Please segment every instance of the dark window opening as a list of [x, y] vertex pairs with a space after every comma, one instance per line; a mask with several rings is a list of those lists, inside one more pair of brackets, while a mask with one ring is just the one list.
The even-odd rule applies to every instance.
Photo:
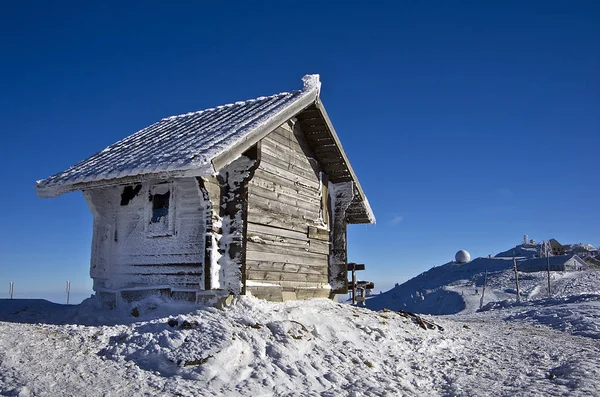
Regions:
[[126, 186], [123, 191], [121, 195], [121, 200], [120, 205], [123, 206], [127, 206], [132, 199], [137, 196], [140, 191], [142, 186], [139, 183], [138, 185], [132, 186]]
[[162, 217], [168, 216], [170, 196], [170, 192], [167, 192], [163, 194], [156, 194], [152, 195], [152, 214], [151, 223], [159, 223]]

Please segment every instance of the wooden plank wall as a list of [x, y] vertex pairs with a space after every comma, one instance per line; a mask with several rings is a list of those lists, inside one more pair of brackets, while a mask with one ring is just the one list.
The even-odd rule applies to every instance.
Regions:
[[320, 168], [308, 158], [314, 156], [298, 125], [293, 132], [291, 126], [286, 123], [261, 140], [261, 159], [260, 164], [248, 186], [248, 202], [246, 268], [247, 290], [261, 298], [277, 301], [329, 296], [328, 280], [329, 230], [323, 223], [321, 216], [321, 191]]

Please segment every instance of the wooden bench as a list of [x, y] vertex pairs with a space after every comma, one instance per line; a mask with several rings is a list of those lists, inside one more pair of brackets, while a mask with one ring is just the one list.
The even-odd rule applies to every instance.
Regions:
[[351, 281], [348, 281], [349, 287], [351, 289], [352, 297], [352, 305], [356, 304], [357, 302], [361, 302], [364, 307], [366, 296], [366, 291], [374, 288], [374, 283], [367, 281], [358, 281], [356, 277], [356, 271], [365, 270], [365, 264], [349, 263], [347, 265], [347, 271], [351, 273]]

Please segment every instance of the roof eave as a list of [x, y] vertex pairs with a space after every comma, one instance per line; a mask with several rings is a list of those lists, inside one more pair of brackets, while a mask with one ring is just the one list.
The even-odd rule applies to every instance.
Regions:
[[199, 167], [194, 169], [182, 170], [163, 171], [154, 173], [139, 174], [122, 177], [96, 180], [88, 182], [61, 184], [43, 185], [39, 183], [35, 186], [37, 196], [41, 198], [55, 198], [67, 193], [82, 190], [112, 186], [139, 183], [150, 180], [165, 180], [175, 178], [205, 176], [212, 175], [212, 171], [207, 171], [210, 167]]
[[315, 104], [318, 109], [321, 113], [335, 143], [338, 148], [351, 176], [365, 212], [365, 216], [363, 220], [358, 220], [354, 222], [350, 219], [350, 223], [363, 224], [373, 224], [377, 221], [367, 198], [351, 165], [333, 125], [321, 100], [319, 97]]

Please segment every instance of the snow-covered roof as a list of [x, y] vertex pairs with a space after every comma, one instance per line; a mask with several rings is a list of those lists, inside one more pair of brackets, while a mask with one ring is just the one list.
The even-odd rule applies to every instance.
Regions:
[[582, 265], [585, 266], [585, 264], [578, 255], [568, 254], [569, 255], [552, 256], [545, 258], [534, 258], [523, 261], [518, 264], [518, 269], [522, 271], [541, 271], [546, 270], [549, 262], [550, 270], [562, 270], [562, 266], [567, 262], [573, 258]]
[[118, 183], [127, 183], [146, 179], [213, 175], [233, 157], [238, 156], [278, 126], [309, 108], [315, 108], [337, 150], [339, 164], [335, 164], [340, 181], [353, 180], [357, 192], [355, 199], [359, 207], [353, 223], [374, 223], [372, 211], [345, 154], [333, 127], [319, 99], [320, 85], [319, 75], [308, 75], [303, 78], [303, 89], [244, 101], [190, 113], [165, 118], [111, 145], [99, 152], [59, 173], [37, 182], [36, 189], [39, 197], [55, 197], [70, 191]]
[[266, 97], [262, 97], [190, 113], [165, 118], [111, 145], [99, 152], [59, 173], [37, 182], [36, 186], [38, 194], [43, 197], [51, 197], [82, 188], [85, 184], [145, 174], [157, 174], [163, 176], [197, 176], [214, 174], [213, 159], [234, 146], [254, 132], [275, 126], [272, 122], [279, 122], [282, 115], [292, 117], [315, 101], [318, 96], [320, 85], [317, 76], [305, 76], [303, 90], [282, 93]]

